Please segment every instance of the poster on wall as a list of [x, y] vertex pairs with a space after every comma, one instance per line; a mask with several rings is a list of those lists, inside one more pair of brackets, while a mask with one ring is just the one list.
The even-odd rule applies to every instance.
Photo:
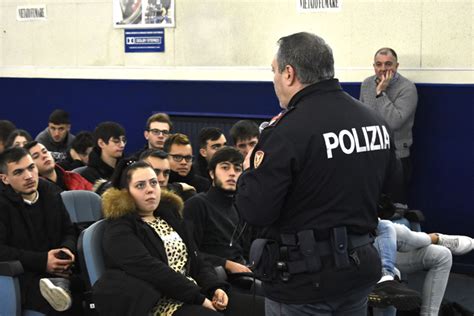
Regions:
[[113, 0], [113, 23], [116, 28], [158, 28], [175, 27], [175, 0]]
[[342, 0], [296, 0], [297, 6], [297, 12], [336, 12], [341, 10], [342, 4]]

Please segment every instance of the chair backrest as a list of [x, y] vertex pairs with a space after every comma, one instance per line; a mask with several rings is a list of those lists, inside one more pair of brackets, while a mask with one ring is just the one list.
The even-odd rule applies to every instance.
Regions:
[[91, 288], [104, 272], [105, 268], [103, 257], [102, 242], [105, 224], [105, 220], [99, 220], [81, 232], [78, 243], [78, 252], [81, 265], [85, 274], [86, 279], [89, 280], [89, 285]]
[[94, 222], [102, 218], [102, 214], [101, 197], [97, 194], [91, 191], [81, 190], [75, 190], [71, 191], [65, 191], [61, 193], [62, 199], [73, 223]]
[[70, 171], [83, 175], [82, 174], [82, 172], [88, 167], [86, 166], [80, 166], [82, 167], [78, 167]]

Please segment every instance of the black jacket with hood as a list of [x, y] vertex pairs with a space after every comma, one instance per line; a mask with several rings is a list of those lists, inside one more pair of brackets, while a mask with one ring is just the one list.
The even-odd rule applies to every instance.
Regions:
[[94, 184], [97, 180], [102, 179], [109, 180], [114, 172], [114, 168], [105, 163], [101, 158], [101, 149], [94, 147], [89, 156], [89, 160], [87, 168], [81, 172], [81, 175], [91, 183]]

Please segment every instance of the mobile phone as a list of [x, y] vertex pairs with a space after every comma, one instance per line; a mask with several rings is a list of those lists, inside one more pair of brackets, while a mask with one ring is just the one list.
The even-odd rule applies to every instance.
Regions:
[[71, 256], [62, 250], [61, 250], [57, 253], [56, 257], [59, 259], [63, 259], [63, 260], [67, 259], [71, 259]]

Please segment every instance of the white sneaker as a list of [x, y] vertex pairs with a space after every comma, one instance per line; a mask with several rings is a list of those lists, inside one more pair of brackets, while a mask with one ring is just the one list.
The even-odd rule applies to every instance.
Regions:
[[40, 289], [41, 294], [52, 307], [57, 311], [61, 312], [69, 309], [72, 304], [72, 300], [69, 288], [69, 280], [62, 278], [42, 278], [39, 283]]
[[471, 237], [456, 235], [449, 235], [437, 234], [439, 238], [438, 240], [438, 244], [447, 248], [451, 251], [453, 255], [462, 255], [468, 253], [474, 249], [474, 241]]

